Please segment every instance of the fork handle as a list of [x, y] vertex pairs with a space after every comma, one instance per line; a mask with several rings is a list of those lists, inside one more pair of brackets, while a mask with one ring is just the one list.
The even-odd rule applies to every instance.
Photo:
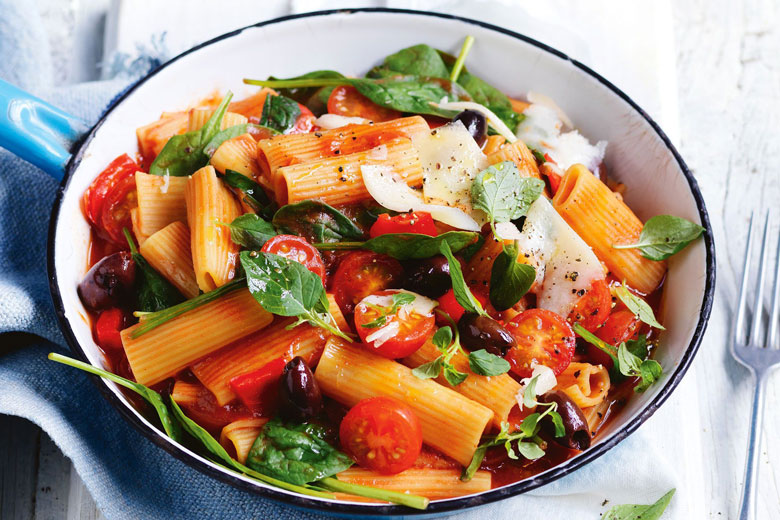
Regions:
[[745, 469], [743, 490], [739, 516], [739, 520], [757, 520], [756, 511], [757, 482], [759, 467], [761, 434], [766, 391], [766, 372], [762, 371], [756, 374], [756, 383], [751, 414], [750, 433]]

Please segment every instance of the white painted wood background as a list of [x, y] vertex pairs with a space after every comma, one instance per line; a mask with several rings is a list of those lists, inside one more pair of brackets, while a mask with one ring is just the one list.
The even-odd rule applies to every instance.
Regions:
[[[717, 296], [710, 325], [695, 363], [703, 429], [700, 441], [706, 458], [704, 481], [707, 518], [735, 518], [742, 479], [751, 389], [747, 373], [730, 358], [726, 347], [732, 309], [737, 296], [748, 218], [752, 210], [775, 210], [775, 231], [780, 217], [780, 138], [780, 6], [776, 0], [688, 0], [673, 3], [682, 155], [697, 176], [714, 225], [718, 259]], [[0, 416], [0, 519], [85, 519], [102, 518], [79, 478], [47, 435], [25, 420]], [[63, 83], [83, 81], [97, 77], [104, 12], [109, 0], [37, 0], [41, 10], [48, 14], [46, 22], [64, 64], [56, 78]], [[770, 384], [760, 478], [759, 520], [780, 520], [780, 372]]]

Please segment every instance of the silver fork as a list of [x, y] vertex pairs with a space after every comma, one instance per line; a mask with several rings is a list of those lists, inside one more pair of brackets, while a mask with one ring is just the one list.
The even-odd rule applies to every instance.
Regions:
[[769, 252], [770, 230], [770, 220], [768, 212], [765, 222], [758, 275], [756, 282], [752, 316], [748, 335], [745, 330], [747, 307], [747, 298], [753, 238], [754, 211], [750, 221], [743, 274], [730, 350], [735, 359], [749, 369], [755, 380], [754, 400], [751, 415], [751, 426], [739, 520], [756, 520], [756, 482], [758, 474], [761, 436], [765, 397], [766, 384], [770, 372], [780, 364], [780, 285], [780, 242], [778, 242], [775, 262], [775, 277], [768, 323], [764, 319], [764, 287], [766, 283], [766, 269]]

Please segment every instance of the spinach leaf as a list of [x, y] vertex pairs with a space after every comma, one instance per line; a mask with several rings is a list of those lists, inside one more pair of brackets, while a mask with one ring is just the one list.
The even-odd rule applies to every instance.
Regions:
[[247, 249], [258, 250], [263, 247], [266, 241], [277, 235], [276, 231], [273, 225], [255, 214], [248, 213], [240, 216], [235, 219], [228, 225], [231, 233], [231, 239], [234, 243], [242, 246]]
[[78, 360], [55, 353], [49, 353], [48, 359], [60, 363], [76, 368], [109, 380], [137, 393], [155, 409], [165, 432], [170, 438], [177, 442], [181, 442], [181, 429], [178, 422], [174, 420], [161, 395], [155, 391], [143, 385], [121, 377]]
[[138, 251], [129, 231], [125, 227], [123, 231], [128, 242], [133, 259], [137, 267], [136, 284], [138, 288], [137, 303], [140, 311], [147, 312], [156, 312], [170, 307], [183, 301], [184, 297], [170, 282], [159, 274], [145, 259]]
[[676, 490], [677, 489], [671, 489], [656, 502], [650, 505], [638, 505], [634, 504], [618, 505], [611, 508], [602, 518], [602, 520], [659, 520], [668, 506]]
[[171, 137], [150, 166], [149, 173], [155, 175], [188, 176], [208, 164], [209, 156], [204, 153], [204, 148], [218, 133], [229, 103], [233, 93], [228, 92], [215, 111], [202, 128], [179, 135]]
[[536, 279], [536, 272], [534, 267], [517, 261], [519, 250], [517, 243], [504, 246], [502, 252], [496, 257], [491, 270], [489, 297], [492, 304], [496, 310], [501, 311], [508, 309], [517, 303], [528, 291]]
[[286, 233], [295, 234], [303, 237], [312, 242], [337, 242], [343, 239], [360, 239], [364, 238], [364, 232], [353, 222], [337, 209], [323, 202], [312, 200], [305, 200], [300, 202], [283, 206], [274, 214], [272, 222], [278, 228]]
[[443, 241], [440, 245], [440, 253], [444, 255], [448, 260], [453, 289], [456, 300], [467, 312], [477, 313], [486, 316], [487, 314], [478, 300], [473, 295], [467, 285], [463, 276], [460, 264], [454, 256], [449, 244]]
[[466, 247], [477, 238], [478, 234], [474, 232], [458, 231], [450, 231], [434, 237], [427, 235], [412, 233], [392, 233], [381, 235], [364, 242], [314, 243], [313, 245], [319, 249], [330, 250], [362, 249], [388, 255], [399, 260], [430, 258], [440, 253], [441, 244], [447, 244], [451, 251], [458, 251]]
[[244, 195], [244, 201], [255, 211], [269, 217], [268, 213], [272, 211], [272, 204], [266, 193], [260, 185], [254, 180], [239, 172], [228, 169], [221, 178], [230, 187], [240, 190]]
[[[307, 106], [314, 114], [319, 116], [327, 111], [327, 101], [335, 86], [327, 86], [325, 87], [306, 87], [278, 88], [277, 91], [281, 94]], [[330, 70], [317, 70], [292, 78], [283, 79], [279, 78], [269, 77], [268, 80], [289, 81], [304, 79], [337, 79], [346, 77], [338, 72]]]
[[620, 285], [615, 290], [616, 296], [625, 304], [628, 309], [636, 315], [639, 320], [653, 327], [663, 330], [665, 329], [656, 319], [652, 309], [646, 301], [630, 292], [624, 285]]
[[443, 60], [435, 49], [425, 44], [419, 44], [401, 50], [386, 57], [382, 65], [369, 71], [366, 77], [380, 78], [399, 74], [445, 78], [449, 76], [449, 72]]
[[349, 456], [335, 449], [325, 440], [326, 432], [324, 427], [313, 424], [284, 424], [277, 418], [266, 423], [252, 446], [247, 459], [247, 465], [251, 468], [279, 479], [298, 485], [307, 484], [338, 473], [350, 467], [353, 463]]
[[476, 103], [482, 104], [498, 116], [508, 127], [513, 133], [517, 128], [518, 124], [522, 121], [523, 117], [514, 110], [507, 96], [502, 92], [478, 77], [471, 74], [465, 70], [459, 75], [458, 82], [466, 90]]
[[260, 305], [270, 313], [282, 316], [296, 316], [298, 320], [295, 325], [307, 322], [314, 326], [322, 328], [349, 341], [352, 339], [339, 330], [328, 308], [328, 304], [321, 278], [299, 263], [278, 255], [263, 252], [245, 251], [240, 254], [241, 262], [247, 277], [248, 288]]
[[509, 371], [510, 365], [506, 360], [496, 355], [490, 353], [483, 349], [469, 353], [469, 368], [476, 374], [484, 376], [494, 376], [503, 374]]
[[297, 120], [301, 113], [300, 107], [296, 101], [281, 95], [277, 96], [267, 95], [260, 120], [260, 124], [281, 133], [286, 133], [294, 127]]
[[257, 128], [261, 128], [268, 131], [272, 135], [280, 133], [275, 129], [259, 125], [247, 123], [232, 126], [220, 131], [205, 145], [203, 151], [210, 158], [212, 157], [221, 144], [228, 140], [247, 133], [250, 127]]
[[541, 194], [544, 188], [544, 182], [539, 179], [523, 177], [522, 178], [516, 165], [510, 161], [506, 161], [488, 167], [477, 175], [471, 187], [471, 196], [474, 207], [483, 211], [488, 215], [494, 228], [495, 222], [507, 222], [518, 218], [526, 214], [530, 206]]
[[704, 228], [683, 218], [670, 215], [659, 215], [651, 218], [645, 223], [638, 241], [633, 244], [613, 244], [612, 248], [622, 249], [638, 248], [643, 257], [656, 261], [662, 261], [682, 250], [691, 242], [696, 239], [704, 232]]

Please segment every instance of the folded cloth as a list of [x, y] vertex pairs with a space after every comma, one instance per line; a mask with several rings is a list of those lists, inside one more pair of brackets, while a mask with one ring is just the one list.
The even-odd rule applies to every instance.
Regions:
[[[317, 514], [304, 513], [230, 487], [187, 466], [147, 440], [122, 419], [80, 371], [46, 361], [47, 351], [65, 352], [65, 342], [57, 326], [48, 291], [46, 255], [49, 213], [58, 187], [55, 181], [39, 170], [0, 149], [0, 333], [23, 331], [40, 337], [24, 347], [0, 354], [0, 413], [18, 415], [39, 424], [71, 460], [107, 519], [247, 518], [322, 518]], [[649, 503], [677, 484], [674, 470], [642, 429], [604, 456], [576, 472], [533, 492], [472, 512], [460, 513], [457, 518], [504, 518], [547, 519], [596, 518], [606, 510], [603, 501]], [[43, 32], [29, 29], [42, 26], [32, 4], [0, 0], [0, 44], [4, 59], [0, 61], [0, 76], [91, 123], [135, 77], [126, 75], [110, 80], [56, 89], [51, 88], [47, 41]], [[154, 64], [160, 56], [128, 61], [137, 69], [144, 64]], [[0, 346], [8, 342], [8, 335], [0, 337]]]

